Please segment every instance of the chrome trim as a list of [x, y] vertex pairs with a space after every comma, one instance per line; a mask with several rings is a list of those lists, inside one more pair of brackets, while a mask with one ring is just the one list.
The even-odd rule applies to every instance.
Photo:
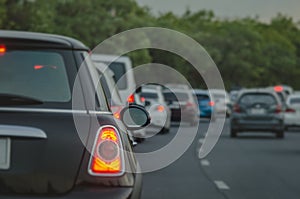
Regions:
[[47, 136], [45, 132], [40, 129], [36, 128], [23, 126], [11, 125], [0, 125], [0, 136], [7, 137], [27, 137], [32, 138], [47, 139]]
[[81, 110], [63, 109], [53, 109], [47, 108], [49, 109], [43, 108], [23, 108], [5, 107], [0, 107], [0, 111], [17, 112], [33, 112], [50, 113], [64, 113], [81, 114], [107, 114], [111, 115], [112, 113], [108, 111], [104, 111], [86, 110]]

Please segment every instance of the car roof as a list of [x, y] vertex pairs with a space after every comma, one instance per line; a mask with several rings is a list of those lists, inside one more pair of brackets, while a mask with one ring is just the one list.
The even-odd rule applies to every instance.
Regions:
[[192, 91], [196, 94], [207, 94], [208, 95], [209, 94], [207, 90], [199, 89], [195, 89]]
[[88, 50], [90, 49], [81, 42], [73, 38], [68, 37], [59, 35], [43, 33], [32, 32], [20, 31], [4, 30], [0, 30], [0, 42], [4, 42], [7, 43], [11, 42], [15, 43], [15, 41], [19, 41], [29, 46], [33, 46], [38, 44], [39, 47], [52, 47], [68, 49], [81, 50]]

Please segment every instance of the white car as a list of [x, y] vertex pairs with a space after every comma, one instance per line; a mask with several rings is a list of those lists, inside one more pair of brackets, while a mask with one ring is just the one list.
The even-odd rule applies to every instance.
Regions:
[[230, 116], [231, 114], [231, 106], [232, 104], [229, 95], [225, 90], [219, 89], [210, 89], [209, 92], [212, 97], [212, 98], [215, 103], [215, 108], [214, 110], [216, 114], [226, 114], [226, 116]]
[[287, 130], [291, 127], [300, 127], [300, 94], [291, 94], [287, 99], [286, 104], [287, 108], [286, 106], [284, 121], [286, 131]]
[[169, 108], [166, 104], [162, 91], [162, 87], [158, 85], [145, 85], [147, 86], [143, 86], [141, 92], [140, 96], [145, 100], [146, 105], [146, 109], [149, 113], [151, 118], [150, 128], [156, 128], [156, 132], [166, 133], [169, 132], [171, 123], [171, 112]]
[[[112, 113], [113, 113], [115, 118], [120, 119], [120, 111], [126, 106], [127, 102], [123, 102], [120, 96], [118, 88], [115, 83], [114, 78], [115, 75], [112, 70], [109, 69], [108, 66], [102, 63], [95, 63], [96, 70], [100, 73], [97, 75], [103, 75], [100, 79], [103, 90], [104, 90], [111, 108]], [[133, 137], [135, 141], [140, 142], [144, 140], [146, 136], [146, 131], [143, 127], [142, 129], [131, 131], [127, 131], [130, 133], [130, 137]], [[133, 141], [133, 146], [137, 144]], [[106, 79], [102, 79], [103, 76]], [[105, 80], [105, 82], [102, 81]]]
[[91, 56], [92, 60], [96, 63], [103, 63], [107, 65], [112, 70], [114, 74], [114, 79], [119, 90], [120, 95], [123, 102], [127, 101], [129, 96], [134, 92], [136, 88], [136, 84], [132, 68], [132, 63], [130, 58], [126, 56], [123, 56], [119, 57], [114, 55], [96, 54], [92, 54]]

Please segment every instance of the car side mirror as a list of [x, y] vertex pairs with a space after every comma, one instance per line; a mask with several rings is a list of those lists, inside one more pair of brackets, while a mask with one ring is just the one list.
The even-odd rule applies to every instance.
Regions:
[[120, 116], [121, 122], [122, 120], [125, 126], [126, 126], [128, 130], [137, 130], [142, 128], [148, 125], [150, 122], [151, 121], [149, 113], [146, 111], [144, 107], [136, 104], [132, 104], [127, 107], [126, 107], [120, 112]]

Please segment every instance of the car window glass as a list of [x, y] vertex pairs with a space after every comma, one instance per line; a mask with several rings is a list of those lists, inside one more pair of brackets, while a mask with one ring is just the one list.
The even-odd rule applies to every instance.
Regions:
[[290, 104], [293, 105], [300, 105], [300, 98], [291, 98], [290, 100]]
[[239, 101], [241, 105], [242, 104], [249, 105], [261, 103], [262, 104], [270, 104], [268, 105], [276, 104], [276, 100], [273, 95], [267, 94], [246, 94], [242, 96]]
[[147, 99], [158, 99], [158, 95], [156, 93], [142, 92], [141, 95], [141, 97], [143, 97]]
[[109, 68], [113, 71], [114, 75], [114, 79], [116, 83], [118, 88], [121, 90], [126, 89], [127, 87], [127, 81], [126, 76], [124, 76], [126, 73], [126, 68], [125, 64], [120, 62], [116, 62], [108, 63], [107, 62], [104, 64], [107, 64]]
[[166, 101], [188, 101], [189, 97], [187, 93], [180, 92], [176, 92], [175, 94], [171, 92], [165, 92], [164, 95]]
[[209, 96], [208, 95], [200, 94], [195, 95], [197, 96], [198, 101], [200, 101], [209, 100]]
[[13, 50], [5, 53], [6, 54], [0, 56], [0, 93], [5, 94], [21, 95], [22, 96], [34, 98], [44, 102], [66, 102], [70, 101], [71, 97], [70, 87], [63, 57], [60, 53], [47, 51], [44, 52], [38, 51]]

